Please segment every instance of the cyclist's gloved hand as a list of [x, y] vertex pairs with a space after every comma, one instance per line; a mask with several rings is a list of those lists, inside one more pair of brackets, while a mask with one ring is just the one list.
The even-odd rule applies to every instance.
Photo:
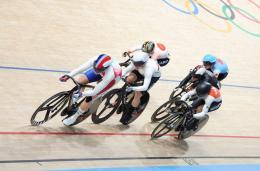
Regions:
[[123, 52], [122, 56], [125, 57], [127, 57], [129, 53], [130, 52], [125, 51], [127, 52]]
[[133, 89], [133, 87], [126, 87], [126, 92], [131, 92]]
[[69, 78], [69, 76], [68, 75], [64, 75], [62, 76], [58, 79], [62, 82], [66, 82]]

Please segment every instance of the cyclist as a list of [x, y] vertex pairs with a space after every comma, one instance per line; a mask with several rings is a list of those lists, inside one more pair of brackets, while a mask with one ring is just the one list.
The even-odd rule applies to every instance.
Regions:
[[227, 77], [229, 71], [227, 70], [229, 70], [227, 64], [220, 59], [215, 57], [215, 56], [208, 54], [203, 57], [203, 64], [206, 69], [212, 72], [219, 81], [221, 81]]
[[147, 92], [159, 79], [161, 75], [161, 74], [159, 70], [159, 66], [155, 60], [149, 58], [149, 56], [147, 53], [140, 51], [136, 52], [135, 52], [131, 60], [131, 64], [123, 70], [123, 72], [122, 77], [126, 77], [126, 81], [129, 83], [133, 83], [139, 81], [143, 81], [143, 85], [139, 86], [133, 86], [127, 87], [126, 91], [135, 91], [133, 100], [132, 101], [128, 108], [127, 112], [125, 112], [120, 120], [121, 123], [126, 124], [131, 119], [132, 115], [133, 113], [133, 115], [137, 113], [136, 110], [138, 107], [140, 103], [140, 97], [141, 99], [143, 93]]
[[185, 85], [190, 81], [193, 83], [191, 87], [189, 88], [194, 88], [200, 83], [204, 81], [208, 82], [213, 86], [219, 89], [220, 89], [220, 84], [219, 82], [212, 72], [209, 71], [205, 68], [200, 65], [197, 65], [194, 70], [187, 75], [180, 83], [176, 88], [179, 88]]
[[191, 105], [191, 107], [193, 110], [195, 114], [193, 114], [193, 118], [188, 122], [188, 129], [192, 129], [196, 130], [198, 125], [199, 120], [205, 117], [208, 112], [214, 111], [218, 109], [221, 105], [222, 103], [222, 99], [221, 95], [220, 90], [210, 84], [211, 83], [206, 82], [202, 82], [194, 89], [188, 92], [181, 97], [181, 100], [185, 101], [186, 100], [191, 97], [191, 96], [196, 95], [199, 97], [193, 101]]
[[150, 57], [151, 58], [157, 61], [160, 66], [164, 66], [167, 65], [170, 59], [169, 58], [170, 55], [164, 44], [160, 43], [156, 43], [152, 41], [146, 41], [141, 45], [131, 48], [126, 52], [123, 53], [123, 56], [125, 56], [128, 54], [126, 53], [131, 53], [139, 51], [142, 51], [148, 53]]
[[191, 81], [193, 82], [192, 87], [193, 88], [194, 88], [199, 84], [204, 81], [210, 83], [210, 84], [218, 89], [220, 89], [220, 85], [218, 80], [217, 79], [211, 72], [207, 70], [203, 67], [200, 67], [196, 72], [192, 74], [192, 76]]
[[[92, 98], [94, 96], [96, 96], [106, 92], [108, 90], [119, 81], [122, 75], [122, 70], [117, 61], [115, 60], [111, 57], [105, 54], [100, 54], [97, 58], [93, 58], [88, 61], [72, 71], [68, 74], [61, 77], [60, 76], [60, 81], [64, 82], [68, 80], [69, 76], [73, 77], [83, 72], [85, 74], [81, 74], [77, 80], [80, 84], [87, 84], [93, 82], [98, 82], [98, 83], [93, 90], [89, 90], [80, 94], [78, 98], [81, 96], [86, 96], [86, 97], [85, 101], [81, 104], [75, 114], [63, 120], [63, 123], [68, 126], [74, 123], [79, 116], [86, 112], [89, 108], [91, 104]], [[76, 95], [77, 97], [77, 94], [73, 94]]]

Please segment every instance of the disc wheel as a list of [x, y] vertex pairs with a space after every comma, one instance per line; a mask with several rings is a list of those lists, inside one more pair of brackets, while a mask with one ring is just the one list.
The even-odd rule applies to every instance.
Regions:
[[52, 96], [42, 103], [35, 111], [31, 117], [31, 119], [30, 121], [32, 126], [38, 126], [46, 122], [51, 119], [59, 113], [67, 103], [69, 98], [69, 93], [68, 91], [64, 91], [56, 94]]
[[180, 131], [179, 136], [178, 134], [178, 139], [185, 139], [193, 135], [198, 132], [201, 128], [205, 126], [205, 125], [208, 121], [209, 120], [209, 116], [207, 114], [206, 117], [200, 120], [199, 119], [198, 128], [195, 130], [188, 130], [185, 128], [184, 130]]
[[140, 102], [141, 100], [141, 102], [138, 108], [138, 112], [137, 112], [136, 116], [133, 116], [132, 114], [132, 118], [128, 121], [128, 125], [129, 124], [135, 121], [142, 113], [145, 109], [149, 101], [150, 97], [149, 93], [145, 93], [141, 98]]

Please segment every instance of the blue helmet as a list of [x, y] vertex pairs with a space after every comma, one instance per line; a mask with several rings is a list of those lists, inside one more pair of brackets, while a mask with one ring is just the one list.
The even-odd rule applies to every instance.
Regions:
[[215, 63], [217, 60], [217, 58], [215, 56], [208, 54], [204, 56], [203, 59], [203, 63], [206, 64], [211, 64], [211, 65]]

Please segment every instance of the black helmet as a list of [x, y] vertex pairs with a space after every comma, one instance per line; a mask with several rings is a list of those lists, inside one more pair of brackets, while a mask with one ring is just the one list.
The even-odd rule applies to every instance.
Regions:
[[211, 84], [207, 82], [203, 82], [199, 84], [196, 88], [196, 92], [199, 97], [204, 96], [208, 94], [209, 94], [209, 92], [211, 88]]

